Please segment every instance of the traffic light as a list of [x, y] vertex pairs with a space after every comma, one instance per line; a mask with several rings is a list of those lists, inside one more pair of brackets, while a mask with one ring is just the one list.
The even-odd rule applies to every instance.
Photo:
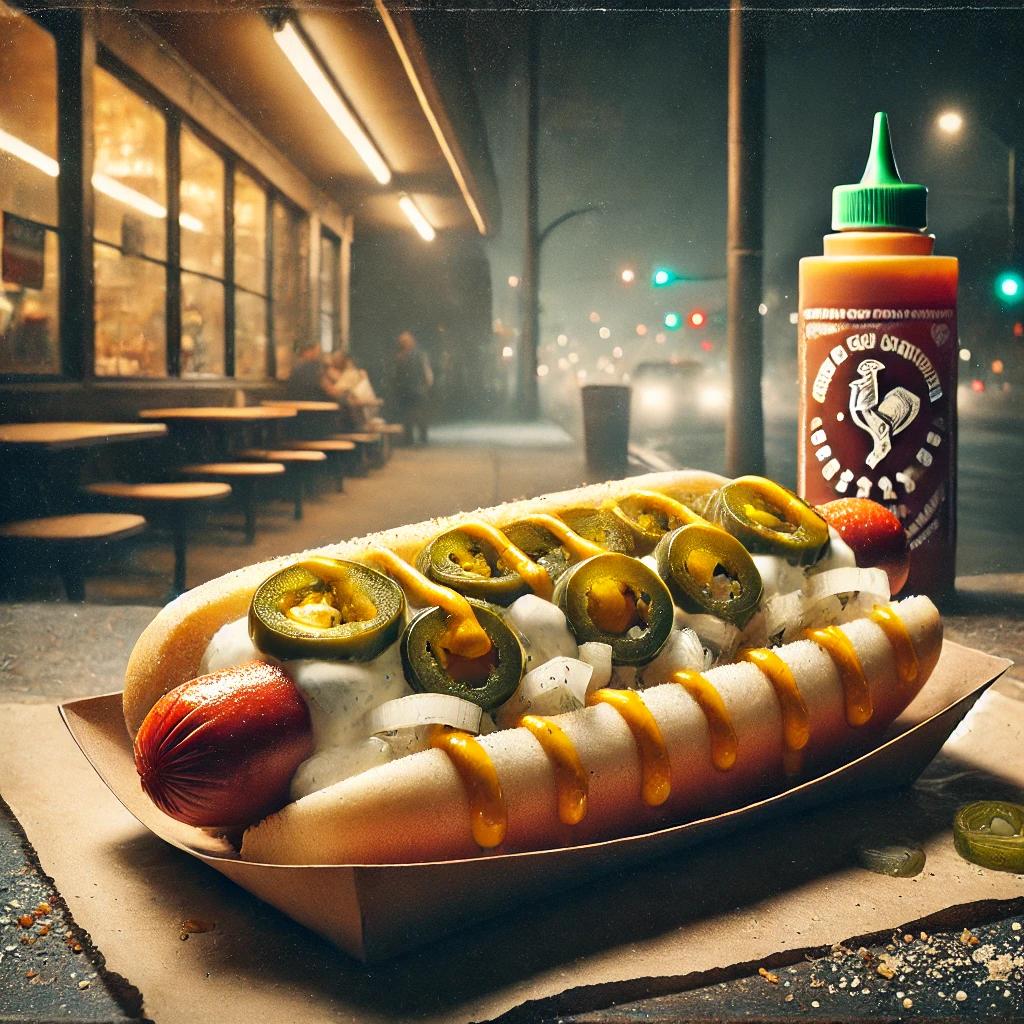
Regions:
[[1005, 304], [1014, 304], [1024, 299], [1024, 278], [1017, 271], [1004, 271], [997, 276], [995, 283], [995, 290], [997, 298]]
[[707, 321], [706, 313], [700, 309], [694, 309], [689, 314], [687, 318], [687, 323], [691, 328], [698, 329], [704, 326]]
[[670, 330], [677, 330], [681, 325], [681, 317], [679, 313], [675, 312], [669, 312], [665, 314], [663, 321], [665, 327]]
[[673, 283], [679, 279], [677, 274], [669, 268], [659, 267], [654, 270], [652, 277], [652, 284], [656, 287], [664, 287]]

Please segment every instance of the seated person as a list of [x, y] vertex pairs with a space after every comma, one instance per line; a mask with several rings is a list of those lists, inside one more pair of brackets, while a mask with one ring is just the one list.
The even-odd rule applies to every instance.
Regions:
[[287, 394], [289, 399], [297, 401], [325, 400], [325, 396], [330, 397], [325, 388], [325, 375], [321, 351], [315, 341], [309, 341], [297, 353], [287, 384]]
[[323, 381], [323, 391], [348, 409], [356, 429], [366, 429], [379, 411], [381, 403], [375, 393], [366, 371], [358, 367], [347, 353], [338, 350], [330, 359], [326, 368]]

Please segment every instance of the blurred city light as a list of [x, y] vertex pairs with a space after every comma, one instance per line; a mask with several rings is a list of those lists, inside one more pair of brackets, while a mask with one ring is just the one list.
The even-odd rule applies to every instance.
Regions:
[[637, 335], [641, 337], [645, 336], [648, 332], [648, 327], [644, 324], [641, 323], [636, 325], [635, 331]]
[[967, 348], [962, 348], [960, 352], [959, 356], [961, 360], [965, 362], [969, 362], [972, 355], [971, 350]]
[[674, 272], [666, 268], [656, 268], [652, 276], [652, 282], [655, 287], [663, 287], [673, 282], [677, 277]]
[[567, 335], [563, 334], [559, 334], [556, 339], [557, 343], [560, 347], [565, 347], [568, 343], [568, 339]]
[[611, 337], [611, 330], [607, 327], [601, 327], [598, 332], [601, 339], [606, 340]]
[[655, 342], [658, 344], [663, 344], [667, 341], [666, 336], [663, 332], [658, 332], [655, 336]]
[[615, 346], [612, 351], [612, 356], [617, 359], [622, 358], [623, 354], [623, 349], [619, 346]]
[[789, 320], [790, 324], [795, 325], [799, 323], [799, 312], [791, 312], [789, 315]]
[[669, 312], [665, 314], [663, 322], [665, 327], [671, 330], [677, 330], [681, 325], [681, 317], [679, 313], [675, 312]]
[[591, 311], [588, 318], [591, 323], [596, 323], [600, 322], [600, 317], [599, 313], [595, 311]]
[[939, 115], [936, 123], [940, 130], [949, 135], [956, 135], [961, 131], [964, 122], [961, 114], [953, 110], [949, 110]]
[[700, 342], [700, 346], [703, 352], [710, 352], [713, 350], [714, 346], [712, 341], [705, 339]]
[[1015, 322], [1013, 328], [1013, 333], [1015, 337], [1019, 338], [1024, 337], [1024, 323], [1020, 322]]
[[630, 268], [622, 269], [621, 276], [622, 283], [631, 284], [635, 279], [635, 271]]
[[995, 359], [991, 365], [991, 369], [994, 374], [999, 375], [1004, 372], [1004, 362], [1000, 359]]
[[567, 358], [570, 364], [575, 364], [579, 362], [580, 355], [576, 352], [570, 352]]
[[699, 309], [695, 309], [690, 312], [687, 321], [691, 328], [698, 329], [705, 325], [707, 318], [705, 312]]
[[510, 346], [504, 346], [502, 349], [502, 357], [505, 359], [511, 359], [514, 354], [514, 349]]
[[508, 285], [512, 288], [517, 288], [520, 283], [520, 278], [515, 275], [510, 275], [507, 280], [508, 280]]
[[1024, 295], [1024, 278], [1018, 273], [1014, 271], [1005, 271], [997, 276], [995, 286], [997, 296], [1005, 302], [1018, 302]]
[[979, 379], [973, 379], [971, 382], [971, 390], [977, 393], [985, 392], [985, 385], [983, 381]]
[[724, 388], [716, 385], [706, 385], [699, 390], [698, 403], [702, 411], [709, 413], [715, 413], [724, 411], [728, 404], [728, 394]]
[[549, 371], [549, 367], [545, 364], [540, 364], [537, 368], [537, 376], [542, 378], [548, 375]]
[[761, 316], [765, 316], [768, 311], [768, 305], [762, 302], [758, 306], [758, 312]]

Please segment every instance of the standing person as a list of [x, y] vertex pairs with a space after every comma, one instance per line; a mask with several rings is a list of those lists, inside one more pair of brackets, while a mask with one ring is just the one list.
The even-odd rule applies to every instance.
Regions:
[[322, 354], [316, 341], [308, 341], [298, 352], [287, 385], [288, 398], [292, 400], [320, 400], [326, 397], [324, 390], [324, 370]]
[[420, 443], [425, 445], [428, 441], [428, 400], [434, 381], [432, 369], [426, 353], [419, 349], [416, 339], [411, 331], [405, 329], [397, 336], [397, 348], [393, 370], [393, 393], [399, 406], [407, 443], [415, 444], [415, 433], [419, 433]]

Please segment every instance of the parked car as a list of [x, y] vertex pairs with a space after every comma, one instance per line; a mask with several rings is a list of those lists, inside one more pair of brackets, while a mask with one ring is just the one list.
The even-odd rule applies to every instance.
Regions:
[[632, 426], [635, 436], [666, 434], [700, 426], [722, 418], [727, 402], [727, 389], [716, 373], [696, 359], [639, 362], [631, 376], [632, 392]]

